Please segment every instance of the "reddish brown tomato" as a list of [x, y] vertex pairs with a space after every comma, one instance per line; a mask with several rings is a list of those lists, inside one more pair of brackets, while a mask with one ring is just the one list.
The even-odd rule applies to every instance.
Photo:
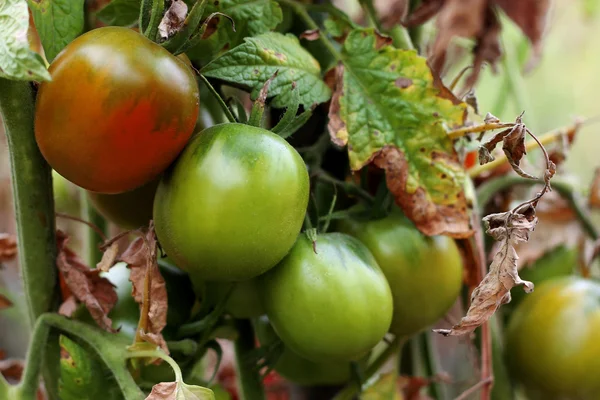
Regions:
[[70, 43], [57, 57], [49, 68], [53, 81], [41, 83], [37, 98], [35, 120], [35, 135], [40, 150], [50, 165], [60, 174], [77, 185], [92, 191], [113, 194], [132, 190], [154, 179], [176, 158], [192, 134], [199, 112], [199, 92], [193, 73], [187, 65], [164, 49], [133, 30], [117, 27], [105, 27], [90, 31]]

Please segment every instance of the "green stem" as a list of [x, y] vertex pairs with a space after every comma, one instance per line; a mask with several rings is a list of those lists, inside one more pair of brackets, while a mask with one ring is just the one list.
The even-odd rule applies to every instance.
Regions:
[[[376, 374], [383, 365], [393, 356], [399, 353], [406, 339], [402, 337], [395, 337], [393, 341], [389, 345], [367, 368], [364, 375], [364, 381], [367, 381]], [[349, 384], [336, 395], [332, 400], [350, 400], [354, 398], [361, 388], [362, 387], [355, 382]]]
[[[276, 0], [280, 3], [288, 5], [304, 23], [308, 29], [312, 30], [319, 29], [319, 27], [309, 14], [306, 9], [305, 5], [297, 1], [293, 0]], [[319, 37], [319, 39], [337, 61], [340, 61], [342, 57], [340, 53], [333, 44], [328, 38], [326, 33], [323, 28], [322, 33]]]
[[324, 182], [330, 183], [336, 186], [341, 189], [349, 195], [353, 195], [365, 201], [369, 204], [373, 204], [374, 198], [366, 191], [357, 185], [353, 183], [340, 180], [333, 177], [324, 171], [320, 170], [315, 173], [316, 178]]
[[[437, 377], [440, 370], [439, 361], [433, 345], [432, 336], [431, 331], [425, 331], [419, 335], [420, 348], [426, 377], [433, 379]], [[429, 393], [432, 398], [436, 400], [439, 400], [447, 398], [444, 388], [439, 382], [433, 381], [428, 387]]]
[[153, 41], [156, 41], [157, 38], [158, 28], [163, 17], [164, 9], [164, 0], [153, 0], [152, 3], [150, 18], [148, 22], [148, 25], [145, 31], [143, 31], [144, 36]]
[[242, 400], [262, 400], [266, 399], [259, 371], [246, 364], [248, 357], [255, 348], [255, 338], [253, 328], [250, 320], [237, 320], [236, 325], [239, 332], [239, 336], [235, 343], [235, 349], [240, 395]]
[[[38, 149], [34, 133], [34, 96], [30, 82], [12, 81], [0, 78], [0, 109], [6, 133], [11, 164], [11, 175], [18, 236], [18, 252], [20, 269], [29, 318], [31, 326], [42, 313], [55, 309], [59, 300], [57, 271], [55, 262], [56, 254], [54, 203], [52, 188], [51, 170]], [[46, 386], [50, 399], [57, 399], [57, 373], [49, 367], [50, 361], [46, 360], [43, 370]]]
[[174, 360], [161, 350], [145, 350], [137, 351], [138, 350], [129, 352], [124, 356], [127, 358], [159, 358], [166, 362], [173, 370], [177, 382], [183, 382], [182, 372], [178, 364]]
[[[412, 44], [414, 44], [415, 49], [419, 50], [423, 33], [423, 25], [418, 25], [412, 27], [408, 29], [409, 36]], [[421, 4], [421, 0], [411, 0], [409, 4], [409, 15]]]
[[202, 81], [217, 101], [229, 121], [233, 123], [237, 122], [233, 114], [229, 108], [225, 103], [222, 98], [212, 85], [204, 75], [200, 74], [199, 76]]
[[[591, 217], [571, 184], [559, 179], [555, 178], [551, 181], [553, 190], [554, 189], [567, 201], [574, 212], [582, 227], [589, 237], [594, 240], [599, 238], [600, 234], [593, 223]], [[517, 185], [531, 186], [543, 184], [542, 180], [534, 180], [511, 175], [506, 175], [487, 182], [478, 188], [477, 192], [478, 202], [480, 207], [484, 207], [492, 198], [495, 194], [501, 191]]]
[[359, 0], [359, 2], [364, 11], [367, 15], [371, 23], [379, 32], [383, 32], [381, 24], [376, 11], [372, 0]]
[[393, 41], [393, 46], [399, 49], [414, 50], [415, 47], [411, 38], [406, 28], [401, 25], [395, 25], [390, 31], [389, 33]]
[[21, 382], [18, 387], [19, 397], [22, 400], [35, 400], [37, 396], [39, 373], [39, 367], [41, 360], [41, 356], [46, 346], [50, 327], [43, 323], [39, 323], [34, 330], [31, 338]]

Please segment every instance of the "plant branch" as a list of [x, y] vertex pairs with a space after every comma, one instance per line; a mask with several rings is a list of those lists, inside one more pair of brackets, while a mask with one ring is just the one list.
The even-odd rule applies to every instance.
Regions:
[[[390, 344], [367, 368], [364, 375], [363, 380], [367, 381], [376, 374], [383, 365], [394, 355], [399, 353], [406, 339], [407, 338], [396, 336]], [[361, 387], [355, 382], [349, 384], [338, 393], [332, 400], [352, 400], [361, 389]]]
[[378, 17], [372, 0], [358, 0], [363, 10], [368, 17], [372, 24], [379, 32], [383, 32], [382, 26]]
[[234, 345], [237, 365], [237, 373], [241, 398], [243, 400], [265, 400], [265, 396], [264, 389], [259, 371], [246, 365], [248, 359], [255, 349], [255, 338], [253, 328], [250, 320], [237, 320], [236, 325], [239, 332], [239, 336]]
[[150, 17], [147, 28], [143, 32], [144, 36], [153, 41], [156, 41], [157, 38], [158, 28], [162, 19], [164, 11], [164, 0], [152, 0], [152, 4]]
[[233, 123], [237, 122], [233, 114], [229, 108], [225, 103], [222, 98], [216, 90], [204, 75], [199, 74], [199, 76], [202, 81], [206, 86], [217, 101], [223, 111], [229, 122]]
[[[426, 377], [433, 379], [434, 377], [439, 376], [440, 368], [439, 361], [432, 342], [432, 333], [429, 331], [424, 331], [419, 336], [420, 351], [423, 358]], [[428, 387], [432, 399], [439, 400], [445, 399], [444, 390], [438, 381], [432, 381]]]
[[464, 127], [449, 131], [448, 136], [452, 139], [457, 139], [471, 133], [479, 133], [493, 130], [513, 127], [516, 123], [497, 123], [494, 122], [490, 123], [485, 123], [477, 125]]
[[374, 198], [366, 191], [355, 184], [350, 182], [346, 182], [335, 178], [330, 175], [322, 170], [316, 170], [313, 174], [316, 178], [324, 182], [330, 183], [341, 189], [349, 195], [353, 195], [365, 201], [369, 204], [373, 204]]
[[[59, 299], [57, 270], [55, 260], [57, 252], [55, 237], [55, 222], [51, 170], [38, 149], [34, 133], [34, 94], [30, 83], [21, 81], [12, 81], [0, 78], [0, 110], [5, 128], [11, 165], [11, 175], [13, 198], [17, 224], [19, 265], [30, 324], [34, 325], [35, 321], [42, 313], [54, 310]], [[57, 374], [46, 361], [43, 370], [46, 386], [50, 399], [57, 399]]]

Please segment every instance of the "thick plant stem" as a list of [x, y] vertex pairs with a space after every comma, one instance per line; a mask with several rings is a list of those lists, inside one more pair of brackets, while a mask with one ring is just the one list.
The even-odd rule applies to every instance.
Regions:
[[[18, 250], [19, 262], [30, 323], [32, 325], [42, 313], [53, 310], [58, 305], [58, 277], [55, 263], [56, 253], [54, 207], [51, 170], [38, 149], [34, 134], [34, 97], [32, 88], [29, 82], [11, 81], [0, 78], [0, 109], [6, 132], [11, 164], [11, 176], [18, 235]], [[46, 386], [50, 399], [56, 399], [56, 372], [47, 360], [43, 369]]]
[[241, 400], [264, 400], [266, 399], [260, 375], [258, 370], [254, 369], [252, 365], [247, 365], [247, 360], [248, 356], [255, 348], [255, 338], [253, 328], [250, 320], [239, 320], [235, 322], [239, 332], [239, 337], [235, 342], [235, 350], [237, 367], [238, 385], [240, 392]]
[[[376, 374], [383, 365], [393, 356], [399, 353], [406, 338], [396, 336], [389, 345], [367, 368], [364, 375], [363, 380], [367, 381]], [[357, 383], [350, 383], [335, 396], [333, 400], [350, 400], [354, 398], [361, 388]]]

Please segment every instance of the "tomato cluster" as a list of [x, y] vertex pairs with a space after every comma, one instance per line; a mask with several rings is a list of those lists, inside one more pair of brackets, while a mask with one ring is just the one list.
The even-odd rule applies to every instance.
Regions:
[[[447, 237], [425, 237], [397, 210], [378, 220], [345, 219], [338, 226], [338, 232], [318, 234], [315, 241], [301, 231], [306, 215], [311, 187], [306, 164], [296, 149], [280, 136], [262, 128], [237, 123], [217, 124], [192, 135], [199, 112], [199, 91], [190, 67], [141, 35], [129, 29], [109, 27], [91, 31], [72, 42], [55, 60], [50, 69], [53, 80], [39, 86], [35, 125], [36, 139], [43, 155], [57, 172], [86, 190], [92, 204], [105, 217], [123, 228], [134, 229], [153, 221], [160, 246], [178, 269], [160, 266], [167, 283], [169, 309], [166, 336], [188, 320], [196, 297], [214, 307], [222, 302], [226, 313], [236, 318], [253, 318], [258, 337], [263, 346], [280, 343], [284, 347], [274, 367], [282, 376], [304, 385], [337, 384], [349, 380], [353, 361], [363, 366], [371, 351], [389, 331], [400, 336], [411, 336], [439, 320], [455, 302], [462, 285], [462, 261], [454, 241]], [[126, 267], [114, 267], [107, 276], [119, 289], [119, 302], [110, 315], [125, 336], [134, 335], [140, 310], [131, 297]]]

